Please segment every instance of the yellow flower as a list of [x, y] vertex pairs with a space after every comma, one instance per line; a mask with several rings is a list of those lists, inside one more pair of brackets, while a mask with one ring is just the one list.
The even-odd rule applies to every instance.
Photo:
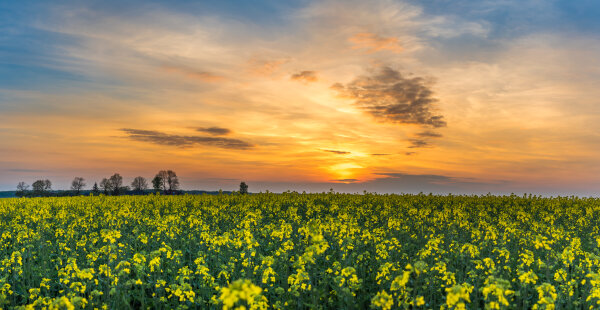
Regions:
[[394, 303], [393, 298], [392, 296], [388, 294], [385, 290], [379, 292], [372, 298], [371, 303], [371, 308], [386, 310], [387, 310], [391, 309]]

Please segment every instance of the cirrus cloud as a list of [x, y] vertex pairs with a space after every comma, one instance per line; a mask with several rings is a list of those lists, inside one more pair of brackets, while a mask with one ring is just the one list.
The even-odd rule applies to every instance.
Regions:
[[204, 82], [218, 82], [224, 80], [224, 77], [215, 74], [210, 72], [204, 71], [195, 70], [195, 69], [183, 66], [173, 65], [164, 65], [160, 68], [167, 72], [182, 75], [190, 79], [198, 80]]
[[385, 37], [372, 33], [358, 33], [348, 38], [349, 42], [353, 43], [353, 49], [360, 49], [365, 50], [366, 53], [373, 53], [381, 51], [389, 51], [395, 53], [399, 53], [403, 51], [403, 49], [399, 42], [398, 38], [394, 37]]

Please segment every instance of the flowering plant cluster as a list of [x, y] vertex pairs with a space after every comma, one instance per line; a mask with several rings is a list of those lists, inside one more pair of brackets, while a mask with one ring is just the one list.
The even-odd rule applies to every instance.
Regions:
[[80, 197], [0, 199], [0, 308], [41, 309], [271, 309], [600, 309], [600, 199], [564, 197], [553, 198], [508, 196], [365, 195], [331, 194], [272, 193], [243, 195]]

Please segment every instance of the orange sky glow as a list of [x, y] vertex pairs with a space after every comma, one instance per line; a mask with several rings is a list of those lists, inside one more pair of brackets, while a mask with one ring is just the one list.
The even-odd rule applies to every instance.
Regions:
[[[54, 180], [57, 188], [66, 187], [74, 176], [83, 176], [89, 185], [118, 171], [128, 180], [140, 175], [150, 179], [159, 169], [176, 170], [185, 189], [236, 189], [240, 181], [247, 181], [251, 190], [319, 190], [337, 186], [352, 191], [366, 190], [389, 192], [418, 191], [418, 187], [378, 187], [384, 180], [424, 176], [423, 191], [444, 191], [447, 183], [457, 183], [447, 191], [474, 192], [509, 192], [530, 191], [591, 194], [600, 184], [600, 105], [599, 37], [540, 30], [504, 38], [493, 38], [493, 23], [431, 13], [417, 4], [399, 1], [354, 2], [320, 1], [287, 11], [285, 22], [275, 27], [226, 16], [199, 16], [179, 11], [147, 7], [126, 18], [82, 8], [68, 10], [63, 7], [48, 9], [53, 19], [39, 21], [31, 27], [69, 38], [56, 47], [55, 61], [46, 64], [43, 57], [27, 60], [37, 66], [67, 72], [77, 78], [30, 83], [27, 87], [5, 86], [0, 89], [0, 190], [12, 190], [20, 180], [30, 183], [42, 177]], [[489, 44], [464, 44], [475, 41]]]

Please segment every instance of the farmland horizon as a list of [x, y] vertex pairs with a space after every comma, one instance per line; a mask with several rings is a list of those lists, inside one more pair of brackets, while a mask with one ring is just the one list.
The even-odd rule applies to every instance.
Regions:
[[127, 1], [64, 1], [0, 2], [0, 191], [14, 191], [18, 183], [50, 179], [54, 189], [68, 189], [74, 176], [86, 178], [87, 188], [118, 171], [128, 184], [138, 175], [149, 179], [160, 169], [177, 171], [183, 190], [236, 190], [242, 181], [249, 183], [250, 191], [367, 192], [389, 193], [522, 194], [596, 196], [600, 186], [600, 34], [600, 4], [592, 1], [439, 1], [435, 0], [317, 1]]
[[[491, 183], [476, 183], [471, 180], [462, 180], [434, 175], [420, 175], [398, 174], [368, 181], [334, 182], [320, 182], [304, 183], [294, 182], [252, 181], [241, 179], [221, 179], [216, 183], [215, 179], [191, 180], [178, 174], [180, 184], [178, 188], [184, 192], [203, 191], [209, 192], [226, 191], [239, 191], [241, 181], [249, 185], [249, 192], [254, 193], [264, 192], [281, 193], [290, 191], [312, 193], [335, 192], [352, 194], [364, 192], [382, 194], [408, 194], [461, 195], [485, 195], [489, 194], [502, 196], [514, 194], [519, 196], [524, 195], [530, 195], [548, 197], [567, 196], [590, 197], [598, 197], [598, 191], [582, 191], [564, 186], [557, 188], [512, 187], [507, 182]], [[17, 186], [19, 182], [24, 182], [28, 190], [32, 190], [31, 186], [35, 180], [51, 180], [53, 191], [67, 191], [71, 190], [73, 178], [57, 180], [41, 176], [39, 178], [28, 180], [19, 180], [12, 186], [0, 187], [0, 192], [17, 192]], [[85, 192], [91, 191], [94, 185], [100, 186], [102, 179], [110, 177], [109, 175], [97, 179], [83, 178], [84, 185], [81, 190]], [[138, 175], [123, 176], [123, 185], [131, 188], [131, 183]], [[148, 182], [148, 192], [152, 192], [151, 176], [141, 176]]]

